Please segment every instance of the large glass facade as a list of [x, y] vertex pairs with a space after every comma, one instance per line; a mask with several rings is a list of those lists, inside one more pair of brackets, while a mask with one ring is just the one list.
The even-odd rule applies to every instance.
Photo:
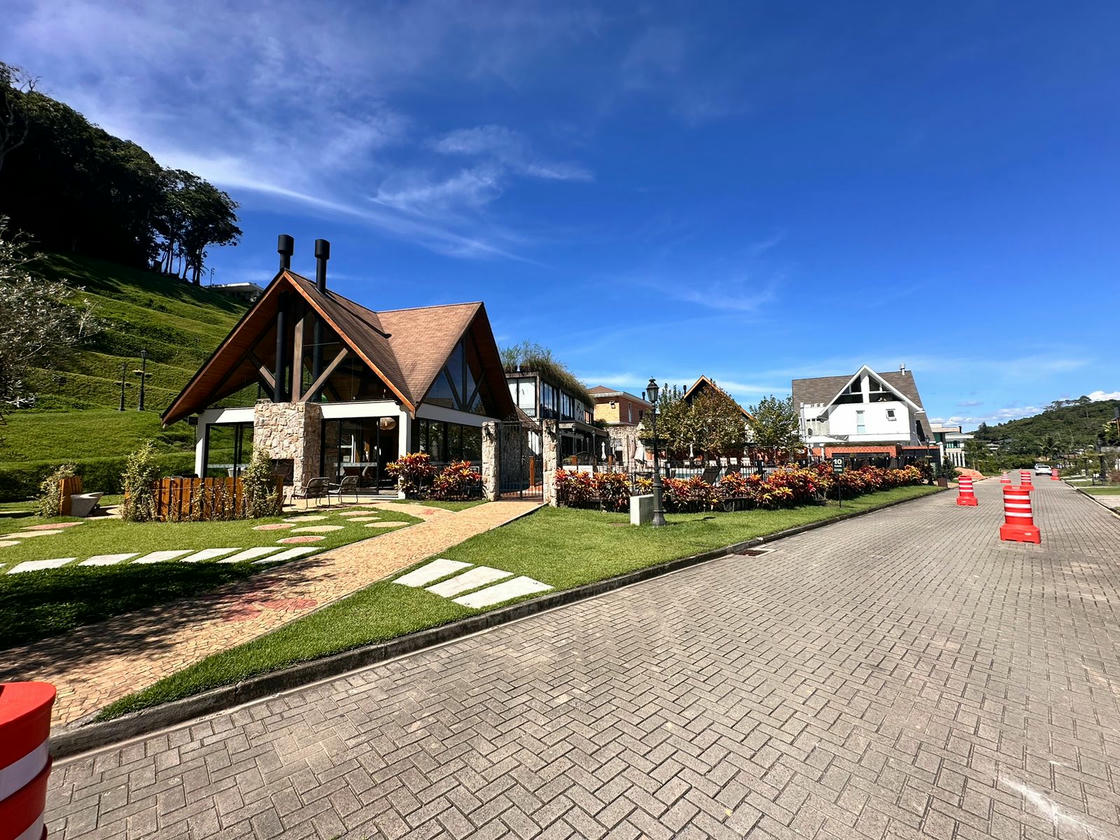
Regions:
[[395, 486], [395, 480], [386, 472], [386, 466], [398, 458], [399, 417], [381, 417], [353, 418], [323, 421], [321, 475], [337, 481], [347, 476], [357, 476], [359, 487], [371, 489], [390, 489]]
[[454, 349], [444, 366], [437, 375], [424, 401], [432, 404], [480, 415], [485, 415], [484, 398], [486, 391], [482, 378], [481, 360], [473, 341], [469, 333]]
[[238, 477], [251, 459], [253, 448], [253, 423], [212, 424], [206, 427], [205, 461], [204, 477]]
[[465, 460], [480, 464], [482, 456], [482, 443], [480, 427], [422, 419], [415, 422], [414, 449], [428, 454], [434, 463], [442, 464], [455, 460]]

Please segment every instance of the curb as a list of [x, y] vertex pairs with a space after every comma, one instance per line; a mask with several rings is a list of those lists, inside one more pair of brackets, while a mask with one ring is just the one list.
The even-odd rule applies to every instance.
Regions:
[[1116, 516], [1120, 516], [1120, 508], [1115, 508], [1104, 503], [1096, 495], [1086, 492], [1082, 487], [1073, 487], [1080, 494], [1088, 498], [1108, 511]]
[[386, 641], [372, 644], [249, 678], [234, 685], [222, 687], [99, 723], [93, 723], [51, 735], [49, 752], [56, 760], [109, 746], [267, 697], [487, 630], [514, 621], [776, 541], [899, 505], [938, 495], [944, 489], [938, 488], [935, 492], [910, 499], [898, 500], [870, 509], [843, 514], [642, 569], [458, 620]]

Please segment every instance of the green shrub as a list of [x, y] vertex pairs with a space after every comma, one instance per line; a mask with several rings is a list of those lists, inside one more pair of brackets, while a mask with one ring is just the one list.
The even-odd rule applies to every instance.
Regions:
[[404, 492], [407, 498], [420, 498], [427, 490], [435, 475], [436, 471], [428, 454], [419, 452], [406, 454], [395, 461], [387, 465], [387, 472], [398, 480], [398, 489]]
[[37, 501], [36, 511], [39, 516], [46, 517], [58, 516], [60, 509], [60, 484], [63, 479], [75, 476], [75, 466], [71, 464], [65, 464], [58, 467], [41, 481]]
[[122, 518], [127, 521], [142, 522], [155, 520], [157, 513], [157, 508], [154, 488], [160, 477], [160, 470], [154, 451], [154, 444], [150, 441], [145, 441], [138, 450], [128, 457], [125, 468], [121, 476], [121, 482], [124, 498], [120, 509]]
[[[0, 462], [0, 502], [23, 501], [37, 497], [40, 484], [58, 465], [58, 461]], [[76, 474], [82, 477], [84, 492], [101, 492], [109, 494], [118, 494], [122, 492], [121, 477], [127, 463], [127, 457], [73, 459]], [[169, 453], [155, 456], [162, 475], [174, 475], [192, 472], [194, 467], [193, 456], [187, 453]]]
[[277, 489], [277, 481], [273, 471], [271, 456], [267, 449], [256, 448], [253, 453], [250, 462], [241, 475], [243, 488], [245, 515], [250, 518], [259, 518], [279, 515], [281, 511], [281, 499]]

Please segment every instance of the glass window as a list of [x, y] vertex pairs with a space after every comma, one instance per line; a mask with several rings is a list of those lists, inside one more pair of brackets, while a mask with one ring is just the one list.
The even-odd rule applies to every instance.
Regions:
[[233, 424], [211, 424], [206, 427], [206, 460], [203, 477], [234, 477], [239, 476], [252, 457], [253, 423], [235, 423]]
[[856, 432], [861, 434], [866, 432], [864, 416], [865, 412], [861, 410], [856, 410]]

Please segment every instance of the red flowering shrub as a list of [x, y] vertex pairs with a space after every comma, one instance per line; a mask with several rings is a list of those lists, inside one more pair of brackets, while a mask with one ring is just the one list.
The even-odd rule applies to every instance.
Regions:
[[559, 467], [555, 474], [555, 484], [557, 501], [561, 506], [576, 507], [590, 507], [596, 502], [596, 496], [593, 475], [589, 473], [569, 471]]
[[[817, 476], [812, 470], [791, 468], [782, 468], [772, 472], [763, 482], [769, 490], [775, 490], [782, 488], [787, 489], [794, 505], [806, 504], [816, 499], [819, 489]], [[782, 494], [782, 499], [787, 494]]]
[[435, 468], [431, 463], [430, 455], [424, 453], [409, 453], [388, 464], [386, 468], [388, 473], [397, 479], [398, 487], [409, 498], [416, 498], [421, 496], [431, 482], [435, 472]]
[[594, 491], [603, 510], [619, 512], [629, 511], [629, 501], [631, 493], [628, 477], [625, 473], [614, 472], [596, 473], [593, 478]]
[[431, 496], [436, 499], [447, 500], [463, 500], [476, 497], [481, 494], [482, 480], [481, 475], [472, 469], [470, 461], [455, 461], [447, 465], [434, 479], [431, 488]]
[[717, 500], [717, 494], [712, 486], [698, 476], [687, 479], [663, 478], [664, 490], [663, 499], [666, 510], [679, 512], [684, 511], [692, 512], [710, 509]]

